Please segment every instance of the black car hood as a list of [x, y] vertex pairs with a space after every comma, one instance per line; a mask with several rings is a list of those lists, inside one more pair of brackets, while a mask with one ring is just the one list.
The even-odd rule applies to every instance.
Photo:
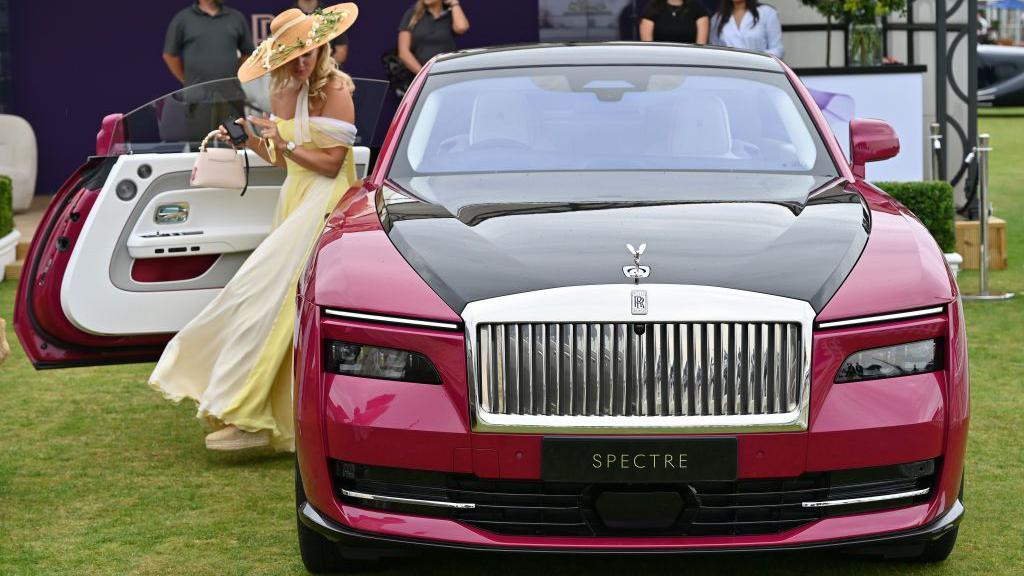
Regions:
[[566, 286], [631, 283], [622, 270], [634, 262], [625, 244], [648, 245], [640, 263], [651, 268], [650, 277], [642, 282], [716, 286], [776, 295], [809, 302], [816, 312], [823, 308], [858, 260], [869, 235], [869, 213], [860, 195], [847, 189], [843, 180], [805, 175], [689, 172], [584, 172], [451, 175], [397, 179], [377, 193], [380, 217], [393, 243], [411, 265], [451, 308], [460, 313], [468, 302], [505, 295]]

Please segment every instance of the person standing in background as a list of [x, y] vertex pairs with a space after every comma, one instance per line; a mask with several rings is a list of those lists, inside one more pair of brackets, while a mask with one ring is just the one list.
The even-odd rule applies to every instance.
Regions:
[[246, 17], [239, 11], [223, 5], [222, 0], [197, 0], [194, 4], [180, 11], [172, 20], [168, 28], [165, 41], [163, 58], [172, 74], [186, 87], [205, 82], [234, 76], [244, 57], [255, 49]]
[[707, 45], [709, 34], [709, 18], [708, 13], [699, 0], [652, 0], [647, 6], [641, 19], [639, 29], [641, 42], [671, 42]]
[[[348, 37], [347, 32], [345, 32], [330, 42], [331, 50], [331, 55], [339, 67], [343, 66], [347, 60], [348, 56]], [[294, 7], [300, 9], [304, 14], [308, 15], [312, 14], [315, 10], [322, 7], [322, 3], [318, 0], [298, 0]]]
[[721, 0], [718, 10], [711, 21], [711, 43], [715, 45], [754, 50], [768, 53], [781, 58], [785, 55], [782, 37], [782, 29], [777, 12], [773, 7], [760, 3], [756, 0]]
[[456, 50], [455, 36], [464, 34], [469, 29], [470, 24], [458, 0], [419, 0], [408, 9], [402, 19], [398, 39], [398, 56], [409, 71], [414, 74], [418, 73], [424, 64], [436, 55]]

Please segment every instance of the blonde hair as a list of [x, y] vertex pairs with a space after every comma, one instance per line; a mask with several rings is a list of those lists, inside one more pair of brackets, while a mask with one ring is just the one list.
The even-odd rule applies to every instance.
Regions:
[[[317, 49], [317, 59], [312, 73], [309, 78], [309, 97], [311, 101], [318, 100], [322, 101], [326, 100], [326, 88], [336, 79], [341, 84], [342, 88], [350, 92], [354, 92], [355, 86], [351, 77], [339, 69], [331, 54], [330, 44], [326, 43]], [[271, 90], [276, 91], [289, 88], [294, 84], [295, 80], [290, 71], [290, 65], [283, 65], [271, 71]]]

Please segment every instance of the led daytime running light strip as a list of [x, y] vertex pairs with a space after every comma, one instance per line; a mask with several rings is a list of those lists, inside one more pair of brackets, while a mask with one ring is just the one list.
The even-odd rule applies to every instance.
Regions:
[[322, 312], [328, 316], [353, 320], [386, 324], [453, 331], [460, 331], [460, 326], [454, 323], [413, 319], [389, 316], [346, 311], [324, 308]]
[[942, 306], [918, 310], [881, 315], [864, 317], [842, 320], [822, 322], [816, 326], [820, 329], [827, 329], [852, 326], [856, 326], [891, 321], [909, 319], [940, 314], [945, 310]]

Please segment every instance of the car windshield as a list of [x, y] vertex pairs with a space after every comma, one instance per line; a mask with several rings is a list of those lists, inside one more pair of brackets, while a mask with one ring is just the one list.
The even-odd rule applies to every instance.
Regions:
[[784, 73], [700, 67], [576, 66], [509, 69], [438, 74], [430, 77], [417, 103], [389, 175], [394, 177], [475, 172], [614, 170], [709, 170], [833, 174], [837, 171], [807, 113]]
[[[233, 77], [187, 87], [159, 98], [124, 115], [115, 133], [119, 135], [111, 154], [136, 153], [166, 153], [196, 151], [204, 137], [227, 119], [249, 115], [266, 116], [270, 114], [269, 77], [242, 84]], [[359, 133], [357, 144], [367, 146], [374, 140], [376, 126], [387, 90], [387, 82], [369, 79], [354, 78], [356, 89], [353, 95], [356, 111], [356, 123]]]

